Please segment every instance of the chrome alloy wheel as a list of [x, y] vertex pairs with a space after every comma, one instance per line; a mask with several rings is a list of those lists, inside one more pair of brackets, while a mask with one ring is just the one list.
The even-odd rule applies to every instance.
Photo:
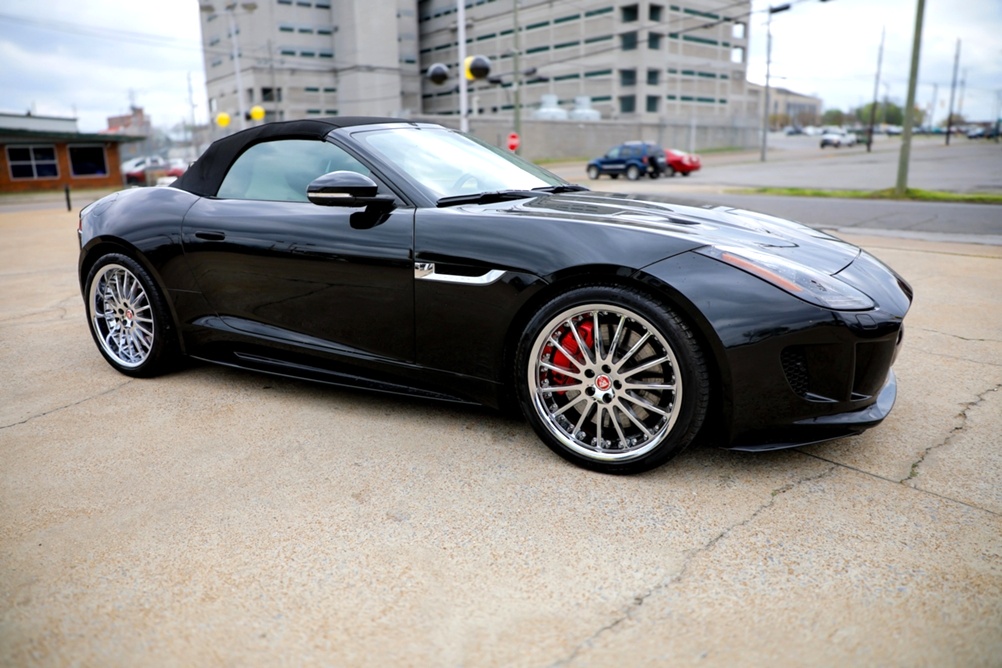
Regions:
[[148, 296], [137, 276], [124, 266], [117, 264], [108, 264], [100, 269], [93, 277], [89, 287], [88, 297], [91, 321], [97, 339], [104, 350], [116, 363], [127, 368], [134, 368], [143, 364], [149, 357], [154, 344], [155, 330], [152, 307]]
[[630, 310], [606, 304], [588, 304], [563, 311], [543, 327], [532, 348], [528, 373], [528, 381], [534, 407], [546, 428], [561, 444], [580, 455], [597, 461], [622, 462], [642, 457], [658, 446], [671, 431], [681, 411], [682, 385], [676, 357], [665, 337], [648, 321]]

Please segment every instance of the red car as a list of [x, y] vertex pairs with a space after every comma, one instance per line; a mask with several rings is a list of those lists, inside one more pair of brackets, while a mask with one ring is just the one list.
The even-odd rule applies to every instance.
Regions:
[[699, 170], [701, 166], [701, 162], [699, 156], [674, 149], [666, 149], [665, 151], [668, 168], [665, 175], [672, 176], [676, 173], [680, 173], [684, 176], [688, 176], [691, 172]]

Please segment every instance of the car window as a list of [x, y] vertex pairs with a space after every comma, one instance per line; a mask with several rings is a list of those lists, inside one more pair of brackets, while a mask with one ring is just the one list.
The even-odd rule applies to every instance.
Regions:
[[620, 157], [621, 150], [620, 147], [615, 147], [607, 153], [606, 157], [610, 159], [616, 159]]
[[307, 189], [310, 182], [322, 175], [334, 171], [345, 170], [371, 176], [370, 171], [342, 149], [325, 141], [296, 139], [292, 140], [279, 140], [256, 144], [239, 156], [230, 168], [217, 193], [218, 198], [237, 199], [308, 202]]

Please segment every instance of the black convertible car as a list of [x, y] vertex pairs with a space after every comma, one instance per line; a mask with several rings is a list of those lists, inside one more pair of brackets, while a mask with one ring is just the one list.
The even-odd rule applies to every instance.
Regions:
[[294, 377], [497, 407], [518, 406], [543, 441], [558, 454], [581, 466], [613, 473], [639, 472], [662, 464], [699, 437], [725, 448], [759, 450], [796, 446], [859, 432], [880, 422], [893, 406], [897, 388], [892, 370], [913, 292], [904, 280], [865, 251], [806, 226], [747, 211], [671, 203], [654, 198], [590, 192], [497, 148], [437, 125], [378, 118], [337, 118], [266, 124], [216, 141], [172, 187], [128, 190], [86, 206], [80, 216], [79, 276], [89, 325], [99, 350], [113, 367], [126, 375], [147, 377], [169, 371], [182, 356]]

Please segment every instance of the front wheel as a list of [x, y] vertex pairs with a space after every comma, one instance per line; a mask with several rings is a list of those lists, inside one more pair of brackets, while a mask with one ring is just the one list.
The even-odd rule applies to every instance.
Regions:
[[543, 441], [560, 456], [580, 466], [605, 473], [636, 473], [660, 466], [691, 444], [703, 423], [709, 402], [709, 377], [703, 353], [689, 327], [669, 307], [635, 290], [617, 287], [595, 286], [578, 288], [556, 298], [540, 310], [529, 323], [520, 342], [516, 359], [516, 381], [519, 403], [526, 418]]
[[128, 256], [114, 253], [101, 257], [90, 270], [86, 282], [86, 314], [92, 335], [105, 359], [117, 370], [126, 375], [138, 377], [150, 377], [170, 370], [175, 364], [178, 354], [177, 335], [166, 304], [154, 281], [141, 265]]

